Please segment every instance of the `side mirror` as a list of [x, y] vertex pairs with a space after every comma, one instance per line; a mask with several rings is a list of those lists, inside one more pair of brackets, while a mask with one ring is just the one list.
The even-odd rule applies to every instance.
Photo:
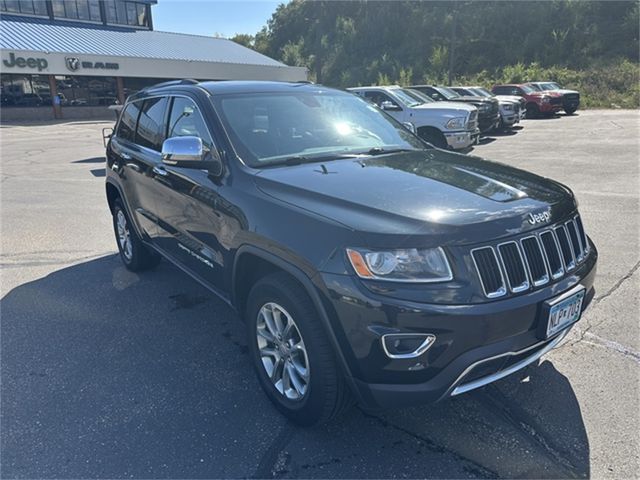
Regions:
[[380, 106], [383, 110], [388, 111], [400, 111], [401, 109], [400, 107], [389, 101], [383, 101]]
[[222, 163], [219, 158], [213, 154], [205, 151], [202, 141], [199, 137], [191, 136], [183, 136], [181, 137], [174, 137], [164, 140], [162, 147], [162, 162], [167, 165], [183, 168], [200, 169], [208, 170], [211, 175], [218, 176], [222, 173]]

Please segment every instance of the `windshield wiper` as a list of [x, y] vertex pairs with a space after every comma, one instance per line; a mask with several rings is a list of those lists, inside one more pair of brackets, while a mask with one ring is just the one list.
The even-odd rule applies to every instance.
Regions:
[[296, 155], [274, 163], [274, 165], [286, 165], [290, 166], [295, 165], [299, 165], [305, 163], [321, 162], [341, 159], [352, 158], [357, 157], [357, 154], [331, 154], [333, 155], [312, 156]]
[[386, 149], [382, 147], [373, 147], [366, 152], [366, 154], [374, 156], [376, 155], [396, 153], [403, 152], [420, 151], [420, 149], [414, 148], [394, 148]]

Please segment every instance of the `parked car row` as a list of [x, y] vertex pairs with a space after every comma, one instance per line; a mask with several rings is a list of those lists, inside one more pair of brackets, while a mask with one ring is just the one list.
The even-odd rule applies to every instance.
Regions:
[[479, 140], [480, 135], [496, 130], [510, 129], [524, 118], [533, 118], [541, 115], [554, 114], [562, 109], [568, 114], [573, 114], [579, 106], [580, 96], [578, 92], [562, 89], [556, 82], [533, 82], [525, 84], [511, 84], [495, 85], [490, 91], [480, 86], [459, 86], [415, 85], [407, 87], [389, 86], [356, 87], [347, 89], [381, 108], [427, 141], [440, 148], [449, 148], [455, 150], [465, 149]]

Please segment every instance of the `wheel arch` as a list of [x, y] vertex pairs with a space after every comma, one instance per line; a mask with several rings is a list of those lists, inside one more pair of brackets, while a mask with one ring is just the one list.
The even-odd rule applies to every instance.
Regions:
[[242, 317], [244, 313], [247, 297], [253, 283], [265, 275], [279, 271], [287, 273], [301, 285], [313, 303], [329, 340], [337, 361], [351, 390], [357, 399], [362, 400], [361, 391], [357, 386], [345, 357], [342, 351], [338, 340], [334, 333], [328, 313], [312, 280], [302, 269], [288, 261], [272, 253], [252, 245], [244, 245], [238, 249], [234, 259], [231, 284], [231, 303]]

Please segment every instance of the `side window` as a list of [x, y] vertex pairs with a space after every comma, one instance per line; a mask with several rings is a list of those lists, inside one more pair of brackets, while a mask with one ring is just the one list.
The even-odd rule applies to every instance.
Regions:
[[520, 88], [514, 87], [510, 93], [511, 95], [520, 96], [524, 96], [524, 93]]
[[135, 144], [152, 149], [159, 152], [161, 149], [165, 131], [164, 122], [166, 108], [168, 101], [167, 97], [158, 97], [145, 100], [140, 114], [137, 127]]
[[195, 136], [201, 138], [205, 149], [209, 151], [213, 149], [213, 142], [201, 112], [196, 104], [190, 99], [182, 97], [174, 97], [172, 104], [170, 117], [168, 123], [167, 138], [183, 136]]
[[116, 134], [116, 136], [122, 139], [134, 142], [135, 136], [136, 125], [140, 111], [141, 102], [134, 102], [127, 105], [121, 115], [121, 117]]
[[383, 102], [391, 102], [394, 106], [398, 106], [397, 102], [396, 102], [390, 97], [386, 94], [382, 92], [376, 91], [366, 91], [364, 94], [365, 98], [372, 103], [376, 104], [377, 106], [381, 106]]

